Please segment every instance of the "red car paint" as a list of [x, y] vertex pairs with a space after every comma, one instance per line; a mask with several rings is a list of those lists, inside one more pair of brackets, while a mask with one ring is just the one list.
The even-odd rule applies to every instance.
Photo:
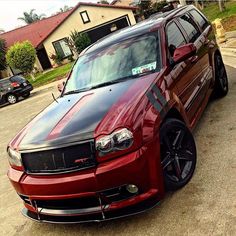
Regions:
[[[11, 166], [8, 172], [8, 176], [17, 193], [23, 198], [25, 207], [24, 214], [36, 220], [48, 222], [65, 222], [98, 221], [128, 215], [142, 211], [153, 206], [163, 198], [165, 194], [160, 156], [159, 128], [165, 118], [174, 114], [182, 118], [190, 130], [194, 128], [202, 113], [212, 92], [214, 84], [214, 54], [219, 53], [210, 24], [206, 28], [190, 47], [197, 49], [196, 55], [179, 63], [174, 67], [170, 65], [168, 58], [165, 26], [177, 17], [195, 8], [190, 6], [181, 8], [165, 16], [162, 20], [154, 18], [148, 32], [159, 30], [161, 43], [162, 68], [160, 72], [154, 73], [135, 80], [109, 109], [100, 121], [93, 132], [93, 136], [95, 140], [103, 136], [125, 127], [134, 133], [134, 144], [127, 150], [110, 153], [98, 158], [99, 154], [96, 151], [97, 163], [96, 167], [75, 172], [52, 175], [30, 175], [22, 168]], [[76, 213], [70, 208], [71, 212], [53, 208], [49, 210], [37, 205], [46, 202], [55, 201], [74, 199], [80, 200], [93, 197], [100, 201], [98, 206], [87, 211]], [[88, 101], [94, 101], [95, 91], [88, 91], [69, 108], [50, 132], [47, 137], [48, 141], [58, 138], [63, 129]], [[140, 192], [136, 195], [128, 197], [119, 201], [111, 201], [106, 192], [114, 188], [121, 188], [128, 183], [138, 186]], [[30, 123], [10, 142], [9, 147], [21, 151], [20, 145], [29, 131], [42, 117], [51, 108], [47, 108], [44, 112], [40, 114]], [[186, 54], [186, 48], [178, 53]], [[201, 86], [201, 93], [197, 96], [199, 86]], [[75, 161], [82, 162], [86, 157]], [[112, 87], [109, 91], [117, 89]], [[156, 101], [150, 101], [154, 97]], [[86, 216], [91, 218], [82, 218]]]

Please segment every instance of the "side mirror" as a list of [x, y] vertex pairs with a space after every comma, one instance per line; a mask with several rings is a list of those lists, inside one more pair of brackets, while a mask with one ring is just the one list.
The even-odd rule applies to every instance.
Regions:
[[65, 85], [65, 84], [64, 80], [63, 82], [57, 85], [57, 88], [60, 93], [62, 92]]
[[188, 44], [187, 44], [179, 47], [175, 49], [174, 53], [173, 58], [174, 63], [177, 64], [195, 55], [196, 53], [196, 48], [194, 44], [192, 43]]

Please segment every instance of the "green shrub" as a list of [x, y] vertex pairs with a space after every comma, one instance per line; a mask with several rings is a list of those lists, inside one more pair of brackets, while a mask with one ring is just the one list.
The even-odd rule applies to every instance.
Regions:
[[13, 68], [21, 70], [23, 73], [30, 74], [34, 68], [35, 60], [36, 62], [36, 51], [33, 46], [29, 41], [25, 41], [21, 43], [18, 42], [11, 46], [7, 52], [6, 57], [7, 63]]
[[168, 5], [169, 4], [165, 1], [160, 1], [162, 2], [155, 2], [152, 6], [155, 11], [158, 12], [162, 11], [164, 7]]
[[6, 69], [6, 43], [4, 39], [0, 39], [0, 70], [2, 70]]
[[55, 54], [51, 54], [50, 56], [50, 60], [51, 58], [57, 65], [61, 65], [63, 60], [65, 59], [63, 57], [60, 53], [56, 52]]
[[76, 50], [78, 53], [79, 54], [86, 48], [91, 44], [91, 41], [87, 33], [79, 33], [79, 32], [75, 30], [76, 31], [71, 32], [70, 36], [73, 41], [74, 44], [76, 48]]
[[73, 58], [73, 55], [70, 55], [68, 58], [69, 61], [72, 62], [76, 59]]

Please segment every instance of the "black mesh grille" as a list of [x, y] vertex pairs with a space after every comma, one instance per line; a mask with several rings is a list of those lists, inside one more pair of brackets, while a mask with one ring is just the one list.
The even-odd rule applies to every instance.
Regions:
[[97, 197], [88, 197], [84, 198], [72, 199], [54, 200], [36, 200], [37, 206], [37, 207], [49, 209], [62, 209], [60, 210], [67, 209], [83, 209], [87, 208], [96, 207], [100, 205], [99, 201]]
[[96, 163], [95, 157], [93, 151], [93, 141], [73, 146], [44, 151], [35, 152], [29, 153], [22, 153], [22, 158], [23, 164], [27, 172], [32, 173], [53, 173], [64, 172], [95, 167]]

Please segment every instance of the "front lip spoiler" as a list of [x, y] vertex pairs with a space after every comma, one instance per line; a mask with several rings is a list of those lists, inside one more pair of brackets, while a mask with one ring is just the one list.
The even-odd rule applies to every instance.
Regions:
[[72, 224], [83, 223], [100, 222], [122, 218], [134, 215], [145, 212], [152, 209], [160, 203], [160, 201], [158, 201], [154, 198], [151, 199], [147, 200], [140, 203], [136, 205], [124, 208], [119, 210], [94, 212], [94, 214], [80, 215], [72, 215], [68, 216], [62, 215], [61, 216], [57, 215], [46, 215], [42, 214], [38, 215], [37, 213], [32, 212], [25, 208], [20, 212], [26, 217], [37, 222], [43, 223], [64, 224]]

